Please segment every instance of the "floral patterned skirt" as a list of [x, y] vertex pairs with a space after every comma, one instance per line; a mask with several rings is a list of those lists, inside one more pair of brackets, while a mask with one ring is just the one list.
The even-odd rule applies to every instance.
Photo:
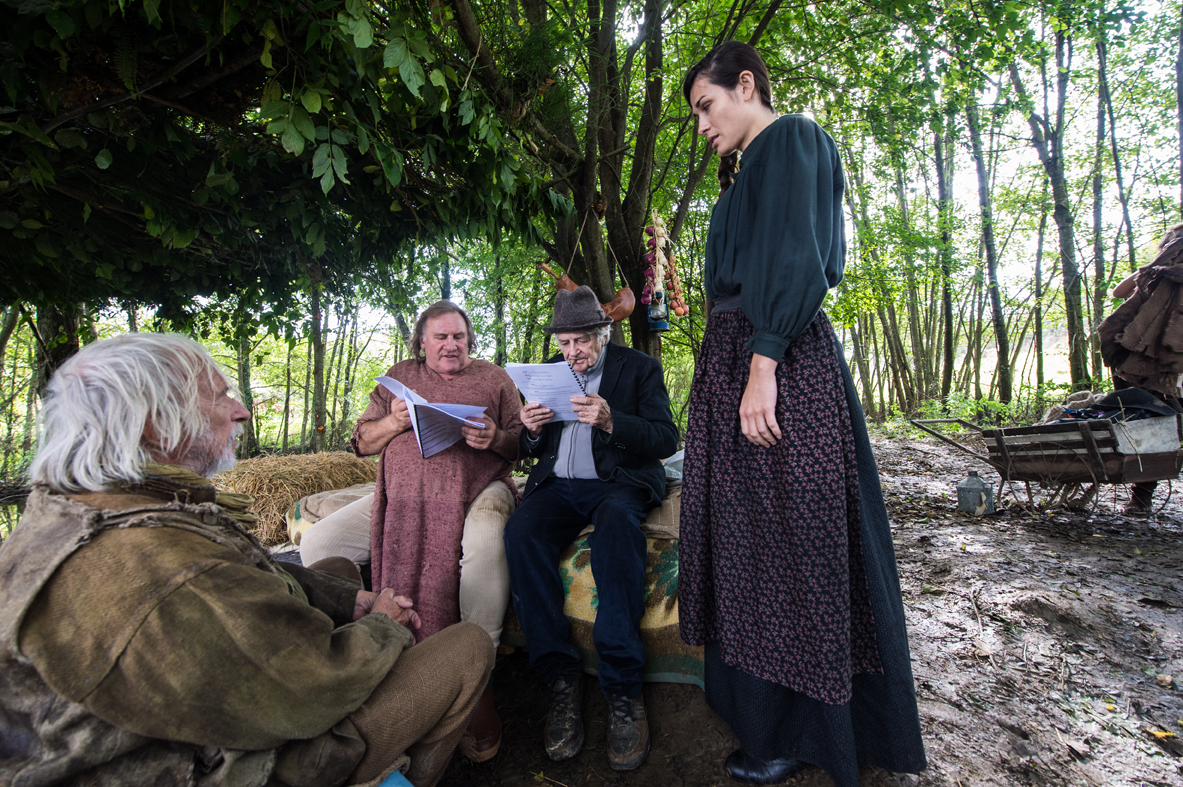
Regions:
[[683, 639], [692, 646], [718, 642], [723, 663], [833, 706], [851, 701], [854, 674], [882, 672], [863, 553], [858, 465], [843, 372], [833, 329], [821, 311], [791, 346], [777, 367], [777, 417], [783, 437], [773, 448], [762, 448], [748, 441], [740, 431], [739, 407], [748, 379], [752, 354], [746, 345], [755, 330], [740, 308], [711, 314], [694, 377], [686, 439], [680, 533], [680, 623]]

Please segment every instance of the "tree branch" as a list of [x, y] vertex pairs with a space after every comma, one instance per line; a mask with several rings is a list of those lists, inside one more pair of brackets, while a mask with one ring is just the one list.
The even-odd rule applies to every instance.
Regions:
[[42, 131], [47, 134], [70, 120], [106, 107], [132, 99], [163, 84], [212, 51], [225, 36], [220, 33], [214, 40], [207, 45], [202, 45], [181, 59], [169, 69], [135, 93], [130, 92], [91, 104], [87, 104], [59, 115], [42, 127]]

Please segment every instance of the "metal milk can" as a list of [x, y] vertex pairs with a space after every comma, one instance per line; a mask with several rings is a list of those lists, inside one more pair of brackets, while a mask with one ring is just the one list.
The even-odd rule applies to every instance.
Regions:
[[988, 484], [981, 479], [977, 471], [969, 471], [969, 477], [956, 485], [958, 498], [958, 510], [980, 516], [994, 513], [992, 485]]

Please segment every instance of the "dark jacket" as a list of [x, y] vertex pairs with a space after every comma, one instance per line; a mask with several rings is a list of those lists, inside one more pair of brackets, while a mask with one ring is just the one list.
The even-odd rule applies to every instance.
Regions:
[[[611, 434], [597, 430], [592, 440], [594, 462], [600, 480], [625, 483], [644, 488], [651, 492], [650, 507], [659, 505], [664, 496], [666, 483], [661, 460], [676, 452], [679, 435], [673, 420], [660, 362], [647, 354], [609, 342], [603, 350], [607, 353], [598, 395], [606, 399], [611, 410], [613, 430]], [[525, 498], [553, 472], [564, 421], [554, 421], [545, 425], [539, 442], [530, 441], [528, 431], [523, 429], [520, 440], [522, 455], [540, 459], [531, 470], [524, 493]], [[547, 363], [564, 362], [561, 354], [549, 359]]]

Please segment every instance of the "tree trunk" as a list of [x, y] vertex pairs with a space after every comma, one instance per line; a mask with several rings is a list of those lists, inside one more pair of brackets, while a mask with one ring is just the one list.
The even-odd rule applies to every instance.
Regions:
[[1136, 253], [1129, 209], [1129, 196], [1125, 189], [1122, 165], [1117, 142], [1115, 113], [1113, 109], [1112, 96], [1108, 86], [1107, 71], [1107, 44], [1102, 38], [1097, 45], [1099, 66], [1098, 71], [1099, 88], [1103, 96], [1109, 121], [1109, 139], [1119, 200], [1122, 207], [1123, 223], [1127, 247], [1128, 263], [1128, 270], [1132, 272], [1136, 269]]
[[494, 364], [503, 368], [508, 359], [507, 346], [507, 335], [505, 315], [506, 295], [504, 283], [504, 276], [501, 269], [502, 260], [499, 256], [496, 260], [494, 290], [494, 325], [495, 347]]
[[36, 395], [42, 395], [51, 376], [62, 363], [77, 352], [80, 347], [79, 330], [84, 311], [79, 303], [50, 304], [38, 309], [36, 323], [38, 343], [35, 367]]
[[358, 316], [355, 310], [351, 321], [344, 369], [341, 376], [342, 393], [341, 398], [341, 412], [335, 427], [334, 445], [340, 445], [344, 443], [347, 434], [352, 433], [352, 425], [350, 421], [351, 398], [353, 389], [357, 361], [363, 351], [357, 345], [359, 326]]
[[[1092, 183], [1093, 211], [1093, 270], [1094, 276], [1090, 320], [1090, 350], [1093, 381], [1098, 382], [1103, 379], [1103, 367], [1100, 349], [1100, 338], [1097, 328], [1102, 319], [1108, 280], [1106, 273], [1105, 246], [1103, 234], [1103, 181], [1102, 170], [1106, 150], [1106, 110], [1103, 89], [1099, 89], [1097, 98], [1096, 129]], [[1102, 46], [1098, 43], [1099, 55]]]
[[441, 249], [438, 253], [438, 257], [440, 262], [440, 279], [441, 299], [450, 301], [452, 298], [451, 273], [449, 256]]
[[1019, 104], [1026, 108], [1028, 124], [1032, 134], [1031, 142], [1047, 175], [1053, 198], [1053, 218], [1057, 226], [1069, 347], [1070, 382], [1075, 390], [1088, 385], [1087, 344], [1082, 320], [1080, 271], [1077, 264], [1071, 196], [1064, 171], [1063, 146], [1063, 118], [1070, 78], [1070, 52], [1065, 56], [1065, 50], [1070, 44], [1061, 30], [1056, 35], [1057, 96], [1057, 118], [1055, 127], [1036, 112], [1019, 74], [1017, 64], [1012, 63], [1009, 68], [1011, 81], [1019, 97]]
[[868, 414], [873, 420], [877, 420], [876, 416], [871, 379], [864, 351], [863, 343], [860, 339], [857, 320], [851, 325], [851, 336], [855, 367], [859, 375], [859, 380], [862, 391], [862, 395]]
[[1002, 310], [997, 271], [998, 261], [994, 233], [992, 206], [988, 175], [981, 142], [980, 124], [976, 105], [972, 98], [966, 105], [966, 115], [977, 176], [982, 229], [982, 236], [986, 257], [986, 265], [991, 313], [997, 349], [997, 367], [999, 394], [999, 401], [1007, 405], [1012, 400], [1012, 378], [1007, 327]]
[[289, 344], [285, 366], [285, 389], [284, 406], [282, 422], [282, 452], [286, 453], [288, 449], [289, 439], [290, 409], [291, 393], [292, 388], [291, 383], [291, 364], [293, 349], [293, 345]]
[[[930, 376], [922, 333], [919, 305], [920, 299], [915, 272], [915, 260], [910, 248], [904, 247], [904, 266], [908, 321], [908, 327], [914, 371], [915, 396], [918, 401], [930, 396]], [[897, 199], [901, 215], [902, 224], [906, 231], [911, 231], [911, 217], [906, 193], [904, 175], [901, 162], [897, 159], [894, 163]]]
[[934, 151], [937, 174], [938, 196], [938, 225], [940, 237], [940, 248], [939, 253], [941, 281], [940, 285], [943, 328], [943, 358], [940, 393], [942, 401], [947, 400], [951, 390], [954, 361], [954, 342], [951, 285], [952, 273], [952, 238], [953, 204], [950, 187], [952, 158], [946, 165], [944, 146], [944, 126], [943, 121], [934, 132]]
[[1181, 198], [1180, 206], [1183, 211], [1183, 16], [1182, 14], [1178, 31], [1177, 50], [1175, 65], [1176, 85], [1176, 100], [1178, 147], [1179, 154], [1177, 160]]
[[531, 287], [531, 297], [519, 358], [519, 363], [530, 363], [532, 359], [534, 334], [542, 301], [542, 283], [545, 276], [539, 268]]
[[[251, 383], [250, 339], [241, 314], [236, 321], [236, 356], [239, 392], [243, 406], [248, 410], [253, 412], [254, 404]], [[256, 419], [253, 417], [248, 419], [244, 425], [244, 430], [238, 448], [238, 458], [243, 459], [249, 458], [259, 453], [259, 440], [256, 427]]]
[[12, 305], [4, 314], [4, 318], [0, 327], [0, 371], [3, 367], [3, 361], [5, 357], [8, 343], [17, 325], [21, 315], [19, 305]]
[[1037, 410], [1042, 411], [1045, 382], [1043, 332], [1043, 306], [1042, 261], [1048, 214], [1047, 209], [1047, 184], [1045, 180], [1040, 205], [1040, 221], [1038, 233], [1035, 260], [1034, 291], [1034, 351], [1036, 362], [1036, 396]]
[[309, 442], [310, 451], [314, 453], [323, 451], [325, 447], [325, 432], [326, 428], [325, 405], [326, 392], [324, 375], [325, 371], [325, 347], [322, 335], [322, 322], [320, 286], [314, 283], [312, 291], [312, 317], [311, 336], [313, 364], [312, 380], [312, 429]]
[[[303, 399], [302, 418], [300, 436], [300, 452], [308, 452], [309, 446], [307, 432], [309, 417], [311, 412], [310, 405], [311, 381], [313, 350], [313, 345], [310, 338], [307, 344], [305, 374], [303, 390]], [[308, 327], [311, 332], [311, 319]]]

